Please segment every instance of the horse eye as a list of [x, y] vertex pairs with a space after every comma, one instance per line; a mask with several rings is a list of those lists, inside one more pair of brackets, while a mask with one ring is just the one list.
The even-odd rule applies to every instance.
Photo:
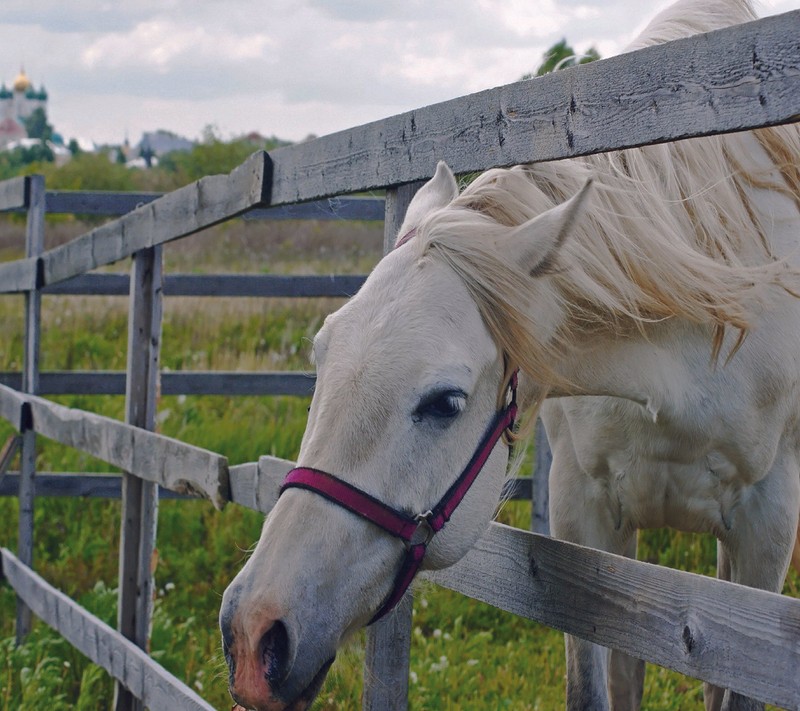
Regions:
[[425, 417], [430, 417], [440, 419], [450, 419], [456, 417], [463, 409], [465, 404], [466, 396], [462, 391], [452, 390], [454, 391], [440, 391], [432, 393], [425, 397], [420, 403], [415, 413], [415, 420], [419, 420]]

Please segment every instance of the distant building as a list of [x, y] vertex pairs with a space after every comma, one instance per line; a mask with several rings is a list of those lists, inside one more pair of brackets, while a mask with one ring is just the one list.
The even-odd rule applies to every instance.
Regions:
[[47, 112], [48, 95], [43, 85], [37, 91], [22, 68], [9, 89], [4, 82], [0, 86], [0, 148], [4, 147], [11, 142], [27, 138], [27, 132], [23, 123], [38, 107]]
[[152, 156], [159, 157], [174, 151], [190, 151], [194, 146], [194, 142], [171, 132], [163, 130], [142, 133], [142, 137], [137, 146], [136, 151], [139, 156], [145, 156], [148, 154]]

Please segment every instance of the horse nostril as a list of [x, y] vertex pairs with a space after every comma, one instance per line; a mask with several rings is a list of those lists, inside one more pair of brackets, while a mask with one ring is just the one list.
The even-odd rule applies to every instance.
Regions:
[[277, 687], [289, 672], [289, 639], [285, 625], [278, 619], [262, 637], [260, 644], [261, 663], [266, 679], [273, 688]]

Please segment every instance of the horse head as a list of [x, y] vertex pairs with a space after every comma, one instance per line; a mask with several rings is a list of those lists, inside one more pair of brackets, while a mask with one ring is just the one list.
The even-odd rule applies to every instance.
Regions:
[[[298, 459], [303, 474], [317, 471], [360, 500], [374, 502], [410, 521], [446, 498], [459, 472], [466, 471], [484, 441], [479, 477], [459, 495], [459, 503], [436, 530], [425, 531], [424, 541], [396, 535], [317, 486], [287, 486], [267, 519], [253, 554], [224, 594], [220, 620], [232, 694], [239, 705], [261, 710], [304, 709], [311, 704], [340, 645], [350, 635], [371, 621], [390, 597], [410, 548], [422, 544], [421, 568], [446, 568], [461, 558], [483, 533], [495, 510], [507, 471], [508, 448], [499, 437], [487, 444], [487, 430], [506, 427], [497, 414], [505, 412], [514, 358], [496, 339], [466, 279], [445, 259], [438, 258], [424, 234], [432, 216], [450, 210], [459, 193], [451, 169], [440, 163], [434, 178], [418, 192], [408, 209], [397, 247], [380, 262], [357, 295], [327, 319], [312, 344], [317, 382]], [[582, 201], [574, 199], [516, 228], [503, 246], [505, 258], [524, 265], [525, 275], [539, 275], [551, 263]]]

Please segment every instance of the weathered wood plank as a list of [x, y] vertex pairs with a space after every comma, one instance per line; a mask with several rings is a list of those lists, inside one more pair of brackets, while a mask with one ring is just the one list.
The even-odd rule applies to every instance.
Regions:
[[[144, 650], [148, 648], [154, 600], [153, 583], [158, 507], [158, 484], [143, 479], [130, 472], [122, 472], [122, 510], [120, 538], [117, 630]], [[162, 247], [158, 245], [138, 251], [133, 258], [130, 282], [126, 393], [126, 422], [139, 428], [154, 431], [157, 400], [162, 319]], [[142, 703], [118, 684], [115, 690], [115, 711], [144, 711]]]
[[115, 419], [62, 406], [39, 397], [25, 395], [0, 384], [0, 413], [13, 424], [24, 402], [30, 407], [35, 432], [90, 454], [108, 463], [181, 493], [195, 493], [211, 500], [216, 506], [221, 507], [230, 499], [227, 459], [223, 456], [189, 444], [123, 423]]
[[[18, 498], [19, 513], [17, 550], [21, 563], [33, 567], [34, 539], [34, 517], [36, 486], [36, 433], [25, 423], [21, 423], [23, 427], [21, 436], [22, 448], [20, 459], [21, 474]], [[39, 386], [39, 373], [41, 318], [41, 293], [35, 289], [25, 293], [25, 321], [24, 328], [22, 389], [25, 393], [37, 394]], [[26, 259], [37, 259], [43, 250], [44, 240], [44, 201], [45, 187], [43, 175], [33, 175], [26, 178], [27, 205], [26, 228]], [[22, 643], [31, 630], [31, 610], [18, 599], [16, 615], [16, 637], [18, 645]]]
[[140, 649], [25, 566], [11, 553], [4, 548], [0, 550], [0, 574], [41, 619], [60, 633], [77, 649], [116, 678], [149, 708], [153, 710], [173, 711], [176, 707], [184, 711], [214, 711], [212, 707], [191, 689], [167, 671]]
[[[233, 274], [225, 275], [171, 274], [164, 277], [164, 296], [248, 297], [277, 297], [282, 298], [305, 297], [350, 297], [358, 291], [367, 277], [363, 275], [301, 275]], [[44, 288], [42, 293], [54, 295], [127, 295], [129, 290], [128, 274], [91, 273], [77, 276]]]
[[51, 284], [86, 272], [129, 256], [142, 249], [154, 246], [188, 235], [235, 216], [255, 206], [269, 203], [271, 165], [269, 155], [259, 151], [228, 175], [209, 176], [161, 197], [60, 247], [47, 251], [42, 255], [44, 283]]
[[49, 295], [82, 295], [115, 296], [127, 296], [129, 292], [129, 275], [125, 273], [90, 273], [79, 275], [43, 288], [42, 293]]
[[522, 616], [645, 660], [785, 708], [800, 709], [800, 600], [747, 588], [722, 581], [635, 561], [493, 523], [475, 548], [453, 568], [427, 575], [436, 583]]
[[303, 276], [271, 275], [190, 275], [171, 275], [165, 278], [165, 296], [184, 296], [279, 297], [284, 298], [307, 297], [334, 297], [347, 298], [354, 295], [361, 287], [366, 278], [364, 275], [307, 275]]
[[47, 191], [45, 201], [46, 211], [51, 214], [75, 214], [101, 216], [117, 216], [122, 215], [149, 203], [161, 197], [164, 193], [127, 193], [104, 191]]
[[550, 536], [549, 509], [549, 476], [552, 460], [552, 454], [543, 423], [540, 419], [536, 421], [535, 438], [535, 458], [534, 467], [531, 478], [531, 491], [528, 498], [532, 498], [531, 521], [531, 530], [536, 533]]
[[[37, 498], [46, 497], [72, 497], [121, 499], [122, 480], [120, 474], [68, 473], [37, 472], [36, 483], [36, 492]], [[0, 480], [0, 496], [13, 497], [17, 496], [19, 484], [19, 472], [7, 472], [6, 477]], [[181, 494], [159, 486], [158, 493], [160, 499], [198, 499], [197, 495]]]
[[29, 291], [36, 288], [38, 283], [39, 267], [39, 261], [35, 258], [24, 258], [13, 261], [0, 264], [0, 293], [17, 293], [25, 291]]
[[[384, 212], [384, 200], [378, 197], [356, 197], [344, 196], [293, 205], [251, 209], [240, 216], [247, 220], [351, 220], [382, 221]], [[46, 211], [51, 214], [74, 214], [104, 216], [120, 216], [162, 197], [163, 193], [128, 193], [104, 191], [47, 191], [46, 196]]]
[[[22, 424], [23, 414], [23, 405], [25, 402], [25, 397], [18, 389], [0, 385], [0, 416], [11, 424], [12, 426], [21, 431], [23, 428]], [[21, 383], [21, 374], [19, 379]]]
[[250, 462], [229, 467], [229, 475], [231, 498], [232, 502], [253, 510], [259, 510], [256, 498], [256, 482], [258, 478], [258, 462]]
[[800, 34], [800, 10], [649, 48], [437, 104], [272, 152], [274, 166], [272, 205], [394, 185], [432, 176], [437, 160], [446, 160], [457, 173], [522, 163], [550, 160], [797, 120], [800, 115], [800, 56], [797, 51], [797, 38]]
[[276, 457], [262, 456], [257, 463], [249, 463], [232, 467], [230, 472], [231, 488], [231, 501], [251, 509], [267, 513], [271, 510], [277, 501], [281, 485], [287, 473], [295, 466], [293, 462]]
[[[260, 372], [253, 373], [217, 371], [172, 371], [161, 373], [161, 395], [187, 395], [208, 394], [231, 395], [280, 395], [309, 396], [314, 389], [315, 376], [309, 373], [295, 372]], [[121, 395], [125, 393], [125, 373], [112, 371], [46, 371], [40, 374], [40, 393], [44, 395], [87, 394]], [[21, 386], [21, 374], [17, 372], [0, 372], [0, 384], [18, 390]], [[5, 419], [16, 421], [17, 417]]]
[[256, 219], [279, 220], [351, 220], [382, 221], [384, 217], [384, 202], [383, 198], [363, 197], [338, 197], [296, 204], [256, 209], [247, 212], [242, 217], [247, 220]]
[[364, 681], [364, 690], [362, 696], [362, 711], [403, 711], [408, 708], [408, 697], [413, 604], [413, 592], [409, 591], [402, 598], [393, 611], [367, 629], [363, 677]]
[[27, 206], [27, 177], [18, 177], [0, 181], [0, 211], [17, 210], [25, 209]]
[[277, 457], [267, 456], [261, 456], [258, 461], [230, 467], [231, 501], [247, 508], [265, 513], [269, 513], [278, 499], [280, 488], [287, 473], [295, 466], [294, 462]]

